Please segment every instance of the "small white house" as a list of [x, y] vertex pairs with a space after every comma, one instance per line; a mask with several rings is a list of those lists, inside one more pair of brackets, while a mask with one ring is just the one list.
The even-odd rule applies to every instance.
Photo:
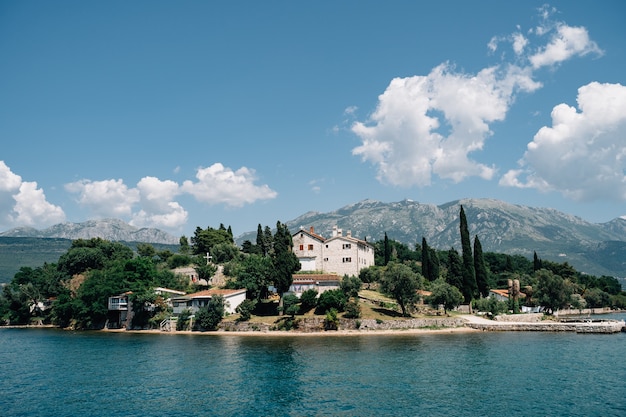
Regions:
[[227, 313], [231, 314], [235, 313], [236, 308], [246, 299], [246, 289], [211, 289], [172, 298], [173, 314], [175, 315], [179, 315], [185, 310], [190, 310], [193, 314], [198, 311], [201, 307], [206, 307], [213, 296], [220, 295], [224, 298], [225, 304], [225, 309]]

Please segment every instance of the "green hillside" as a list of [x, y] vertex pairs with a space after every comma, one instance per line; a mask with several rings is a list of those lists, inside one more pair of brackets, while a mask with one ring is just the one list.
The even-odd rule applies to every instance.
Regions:
[[[16, 273], [22, 266], [33, 267], [37, 267], [41, 266], [45, 263], [56, 263], [61, 255], [65, 253], [70, 247], [72, 243], [72, 239], [53, 238], [13, 237], [0, 237], [0, 283], [7, 283], [11, 281]], [[151, 244], [157, 251], [168, 250], [174, 253], [178, 251], [179, 245], [159, 244], [155, 243]], [[121, 242], [128, 246], [135, 251], [138, 242]]]

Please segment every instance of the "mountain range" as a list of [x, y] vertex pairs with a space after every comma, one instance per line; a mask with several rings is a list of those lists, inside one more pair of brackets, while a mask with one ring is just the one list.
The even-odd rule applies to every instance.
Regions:
[[[477, 235], [484, 251], [522, 255], [532, 259], [534, 251], [542, 259], [560, 263], [567, 262], [580, 271], [595, 275], [607, 275], [626, 278], [626, 219], [618, 218], [606, 223], [596, 224], [550, 208], [537, 208], [513, 204], [493, 199], [462, 199], [438, 205], [420, 203], [410, 200], [388, 203], [372, 200], [364, 200], [327, 213], [309, 212], [286, 223], [292, 233], [301, 228], [308, 230], [313, 226], [316, 233], [326, 237], [331, 236], [333, 226], [351, 232], [352, 236], [371, 241], [383, 239], [385, 234], [391, 239], [407, 244], [412, 248], [426, 238], [428, 245], [440, 250], [455, 248], [461, 250], [459, 226], [460, 207], [463, 206], [472, 238]], [[238, 237], [237, 241], [242, 242], [247, 239], [256, 242], [256, 231]]]
[[99, 220], [91, 220], [79, 223], [74, 223], [66, 222], [55, 225], [43, 230], [39, 230], [28, 227], [22, 227], [16, 228], [0, 233], [0, 237], [19, 237], [42, 238], [83, 239], [89, 239], [98, 237], [112, 241], [140, 242], [147, 243], [179, 244], [179, 238], [161, 230], [154, 228], [139, 228], [132, 226], [121, 220], [117, 219], [101, 219]]
[[[595, 275], [607, 275], [626, 278], [626, 218], [617, 218], [606, 223], [597, 224], [553, 209], [516, 205], [493, 199], [462, 199], [440, 205], [426, 204], [408, 200], [389, 203], [372, 200], [364, 200], [326, 213], [309, 212], [285, 223], [292, 233], [302, 228], [308, 230], [313, 226], [316, 233], [326, 237], [331, 236], [333, 226], [351, 232], [352, 236], [373, 242], [384, 238], [385, 233], [391, 239], [407, 244], [412, 248], [426, 238], [428, 245], [439, 250], [446, 250], [453, 247], [460, 251], [459, 215], [462, 204], [466, 215], [471, 236], [478, 236], [484, 251], [522, 255], [532, 259], [534, 251], [542, 259], [560, 263], [567, 262], [579, 271]], [[62, 223], [41, 231], [31, 228], [19, 228], [0, 233], [3, 245], [10, 245], [11, 238], [22, 238], [71, 239], [100, 237], [106, 240], [174, 245], [179, 244], [179, 238], [158, 229], [133, 227], [119, 219], [89, 220], [82, 223]], [[256, 230], [239, 235], [235, 242], [240, 245], [246, 240], [256, 243]], [[54, 257], [46, 261], [55, 263], [58, 258], [58, 247]]]

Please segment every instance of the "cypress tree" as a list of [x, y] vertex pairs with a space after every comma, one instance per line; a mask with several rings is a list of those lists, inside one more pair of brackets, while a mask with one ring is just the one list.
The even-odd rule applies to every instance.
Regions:
[[536, 251], [534, 251], [533, 264], [533, 272], [535, 272], [542, 269], [542, 262], [540, 258], [538, 258]]
[[448, 269], [447, 273], [446, 280], [449, 284], [456, 287], [457, 289], [461, 289], [463, 283], [462, 278], [462, 261], [457, 251], [452, 247], [448, 252]]
[[427, 243], [425, 237], [423, 237], [422, 240], [421, 254], [422, 270], [422, 274], [426, 279], [431, 280], [430, 265], [430, 251]]
[[486, 297], [489, 295], [490, 285], [489, 286], [488, 272], [485, 263], [483, 255], [482, 246], [477, 235], [476, 234], [474, 241], [474, 264], [476, 276], [476, 280], [479, 292], [481, 296]]
[[464, 296], [466, 304], [468, 303], [478, 294], [478, 289], [476, 281], [476, 277], [469, 233], [466, 216], [462, 205], [461, 204], [460, 213], [460, 230], [462, 250], [462, 274], [463, 282], [461, 290]]
[[388, 264], [391, 259], [391, 249], [387, 234], [385, 231], [384, 238], [384, 263], [385, 267]]
[[433, 281], [439, 278], [440, 272], [440, 261], [437, 252], [434, 248], [429, 248], [429, 270], [431, 275], [429, 278], [430, 281]]

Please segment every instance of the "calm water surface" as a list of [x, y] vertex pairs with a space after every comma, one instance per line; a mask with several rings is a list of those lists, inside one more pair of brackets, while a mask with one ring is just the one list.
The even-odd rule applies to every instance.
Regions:
[[326, 337], [279, 337], [219, 335], [178, 335], [72, 332], [48, 329], [0, 329], [0, 416], [373, 416], [382, 415], [413, 416], [626, 416], [626, 334], [602, 335], [583, 335], [567, 333], [488, 333]]

